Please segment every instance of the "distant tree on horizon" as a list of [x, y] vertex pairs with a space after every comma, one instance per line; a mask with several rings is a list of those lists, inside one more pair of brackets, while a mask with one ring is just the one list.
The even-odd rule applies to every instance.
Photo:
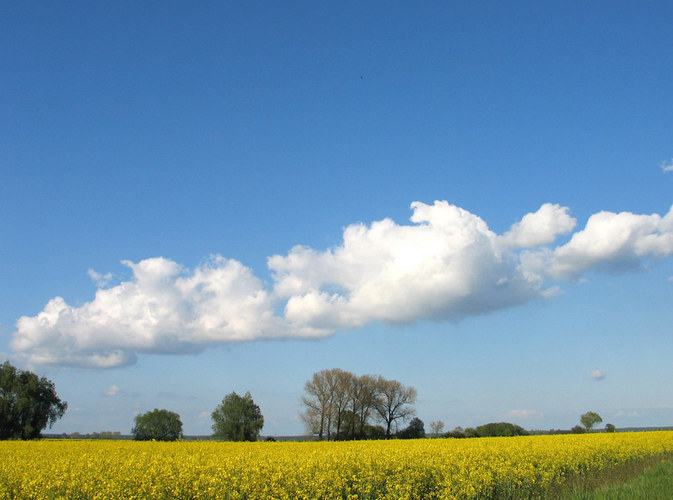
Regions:
[[150, 440], [163, 441], [175, 441], [182, 438], [182, 423], [178, 414], [165, 409], [155, 409], [142, 415], [137, 415], [134, 420], [135, 425], [132, 430], [133, 440], [146, 441]]
[[400, 439], [421, 439], [426, 437], [423, 421], [419, 418], [415, 416], [410, 422], [408, 426], [404, 429], [395, 435]]
[[588, 432], [597, 424], [603, 421], [599, 414], [592, 411], [590, 411], [580, 416], [580, 421], [581, 423]]
[[255, 404], [249, 391], [243, 396], [238, 395], [235, 391], [225, 397], [220, 405], [212, 412], [211, 416], [214, 422], [212, 428], [214, 432], [213, 438], [229, 441], [257, 441], [261, 430], [264, 424], [264, 419], [259, 406]]
[[390, 439], [392, 434], [391, 431], [393, 423], [398, 420], [403, 421], [415, 414], [415, 408], [412, 406], [416, 403], [417, 393], [415, 388], [410, 386], [408, 387], [395, 380], [386, 380], [379, 376], [377, 383], [377, 396], [375, 400], [374, 407], [380, 418], [385, 423], [386, 433], [386, 438]]
[[400, 382], [387, 380], [381, 376], [365, 375], [360, 376], [338, 368], [317, 371], [304, 386], [305, 393], [301, 401], [304, 408], [301, 417], [310, 433], [316, 435], [322, 440], [378, 439], [378, 432], [372, 424], [377, 420], [385, 423], [384, 434], [387, 438], [391, 437], [393, 424], [399, 421], [403, 421], [413, 414], [413, 406], [416, 396], [415, 389], [403, 386]]
[[477, 433], [479, 437], [502, 437], [521, 436], [530, 434], [524, 429], [517, 425], [505, 422], [501, 422], [497, 423], [491, 423], [476, 427]]
[[436, 421], [434, 421], [429, 424], [430, 429], [430, 433], [432, 437], [440, 437], [438, 436], [442, 433], [445, 423], [440, 420]]

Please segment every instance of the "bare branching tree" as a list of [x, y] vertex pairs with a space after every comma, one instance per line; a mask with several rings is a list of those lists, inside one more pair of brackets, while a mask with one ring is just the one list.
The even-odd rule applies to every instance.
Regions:
[[[389, 381], [380, 376], [365, 375], [359, 376], [349, 372], [336, 368], [318, 372], [304, 385], [305, 393], [301, 401], [303, 408], [301, 417], [309, 431], [320, 439], [360, 439], [377, 435], [391, 436], [392, 425], [397, 421], [406, 419], [414, 413], [412, 406], [415, 402], [416, 392], [414, 388], [404, 386], [396, 381]], [[371, 425], [377, 420], [383, 422], [386, 428]]]

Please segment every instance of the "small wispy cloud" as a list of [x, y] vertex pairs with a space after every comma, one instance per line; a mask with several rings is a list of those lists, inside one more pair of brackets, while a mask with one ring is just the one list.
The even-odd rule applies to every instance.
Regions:
[[515, 409], [508, 412], [507, 416], [513, 418], [519, 418], [526, 419], [530, 418], [539, 417], [543, 415], [542, 413], [535, 410], [521, 409]]
[[673, 172], [673, 159], [669, 159], [671, 160], [661, 162], [660, 167], [661, 168], [663, 172]]
[[92, 269], [88, 269], [88, 275], [96, 285], [98, 288], [102, 288], [109, 284], [113, 277], [112, 273], [101, 274]]
[[113, 385], [104, 389], [103, 392], [104, 395], [109, 397], [113, 397], [120, 393], [120, 389], [117, 385]]
[[211, 418], [211, 412], [205, 411], [204, 411], [200, 413], [197, 418], [200, 420], [207, 420]]
[[599, 370], [595, 370], [591, 372], [590, 377], [595, 380], [601, 380], [605, 378], [607, 376], [606, 375], [603, 371]]

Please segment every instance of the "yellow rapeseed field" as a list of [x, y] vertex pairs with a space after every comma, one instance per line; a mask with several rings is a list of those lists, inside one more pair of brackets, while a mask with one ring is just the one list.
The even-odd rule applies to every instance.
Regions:
[[517, 437], [513, 438], [443, 439], [348, 442], [264, 442], [257, 443], [179, 442], [175, 443], [90, 440], [47, 440], [31, 442], [9, 441], [0, 443], [0, 498], [66, 498], [115, 499], [119, 498], [270, 499], [455, 499], [534, 498], [567, 479], [640, 459], [673, 452], [673, 432], [654, 432]]

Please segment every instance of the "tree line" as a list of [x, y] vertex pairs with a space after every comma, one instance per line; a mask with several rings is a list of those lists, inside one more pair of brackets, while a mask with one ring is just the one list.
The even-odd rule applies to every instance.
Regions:
[[[301, 400], [301, 417], [310, 434], [322, 440], [387, 439], [394, 438], [426, 438], [423, 422], [414, 416], [417, 390], [396, 380], [389, 380], [379, 375], [359, 375], [337, 368], [318, 371], [306, 382]], [[7, 361], [0, 366], [0, 439], [35, 439], [41, 437], [42, 430], [62, 417], [67, 409], [67, 403], [58, 399], [53, 382], [31, 372], [17, 369]], [[248, 391], [243, 397], [233, 392], [226, 396], [211, 414], [214, 439], [233, 441], [257, 441], [264, 424], [264, 416]], [[133, 439], [169, 441], [183, 438], [181, 418], [178, 414], [165, 409], [157, 409], [134, 417]], [[457, 438], [528, 435], [523, 428], [507, 422], [493, 423], [463, 430], [459, 427], [443, 435], [443, 421], [430, 423], [431, 437]], [[575, 426], [570, 432], [589, 432], [603, 419], [591, 410], [580, 417], [581, 426]], [[82, 436], [113, 439], [122, 437], [118, 431]], [[607, 423], [605, 432], [615, 432], [615, 426]], [[400, 429], [400, 424], [409, 420], [408, 426]], [[70, 437], [81, 437], [77, 432]]]

